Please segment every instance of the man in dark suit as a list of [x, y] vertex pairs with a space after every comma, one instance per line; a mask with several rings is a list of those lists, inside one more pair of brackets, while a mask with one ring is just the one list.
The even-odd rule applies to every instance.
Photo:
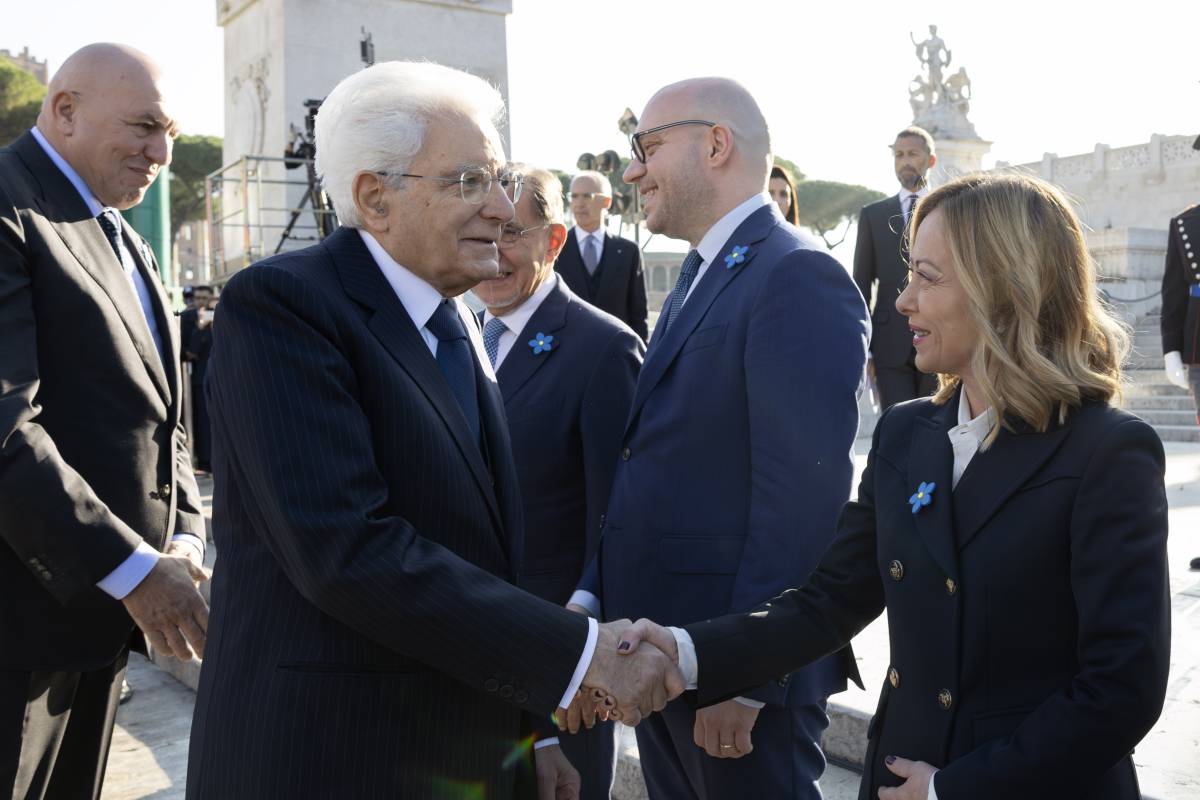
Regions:
[[[502, 229], [499, 278], [482, 281], [473, 291], [488, 308], [483, 315], [483, 341], [503, 397], [521, 493], [526, 532], [521, 587], [555, 604], [566, 605], [586, 565], [596, 552], [624, 428], [644, 350], [642, 342], [627, 325], [577, 298], [552, 268], [566, 238], [560, 184], [552, 173], [514, 165], [526, 178], [514, 219]], [[613, 723], [607, 722], [573, 736], [561, 736], [561, 749], [582, 776], [582, 799], [607, 800], [612, 782], [616, 750]], [[535, 747], [556, 746], [560, 741], [551, 727]]]
[[98, 798], [129, 647], [145, 650], [144, 631], [159, 652], [186, 658], [203, 650], [208, 610], [194, 583], [205, 577], [201, 567], [205, 535], [198, 494], [180, 423], [179, 340], [152, 252], [116, 212], [136, 205], [170, 156], [176, 129], [160, 91], [158, 70], [145, 55], [122, 45], [88, 45], [68, 58], [52, 81], [35, 127], [0, 152], [0, 468], [0, 793], [3, 797]]
[[927, 175], [937, 161], [932, 137], [923, 129], [913, 126], [900, 131], [891, 147], [896, 175], [901, 187], [898, 194], [865, 206], [860, 213], [853, 271], [855, 282], [872, 311], [871, 367], [878, 392], [881, 410], [899, 402], [931, 395], [936, 388], [936, 376], [919, 372], [914, 365], [915, 353], [907, 318], [897, 312], [893, 304], [905, 284], [908, 271], [907, 255], [904, 250], [903, 235], [916, 203], [928, 192]]
[[[633, 142], [634, 157], [624, 176], [644, 195], [648, 229], [692, 243], [677, 285], [660, 317], [639, 379], [624, 439], [598, 556], [581, 583], [580, 602], [593, 593], [605, 618], [645, 617], [676, 626], [753, 606], [810, 572], [833, 537], [837, 513], [849, 495], [859, 390], [863, 374], [869, 330], [865, 305], [845, 270], [815, 243], [784, 222], [765, 190], [772, 161], [767, 126], [756, 102], [742, 86], [724, 79], [701, 79], [668, 86], [650, 99]], [[644, 774], [652, 798], [761, 797], [819, 797], [818, 779], [826, 763], [817, 743], [828, 722], [824, 700], [857, 673], [848, 649], [793, 675], [699, 712], [677, 702], [636, 729]]]
[[645, 281], [641, 251], [635, 242], [608, 234], [606, 230], [606, 211], [612, 204], [611, 182], [601, 172], [585, 171], [575, 176], [570, 185], [570, 201], [575, 224], [569, 233], [554, 268], [576, 295], [623, 321], [644, 340], [648, 340], [648, 319]]
[[[489, 367], [476, 321], [456, 297], [499, 270], [497, 243], [522, 184], [505, 166], [495, 119], [504, 111], [498, 91], [474, 76], [434, 64], [387, 62], [343, 79], [326, 98], [316, 121], [317, 169], [344, 225], [319, 245], [270, 258], [234, 276], [221, 293], [206, 387], [214, 436], [214, 531], [219, 557], [213, 584], [213, 617], [192, 730], [187, 793], [189, 798], [431, 798], [481, 792], [490, 798], [510, 798], [525, 744], [521, 710], [543, 718], [571, 702], [577, 685], [608, 689], [630, 723], [682, 689], [677, 670], [660, 651], [630, 670], [616, 663], [616, 631], [518, 589], [523, 545], [520, 498], [501, 396]], [[535, 755], [549, 789], [569, 797], [576, 780], [561, 753], [546, 747]]]

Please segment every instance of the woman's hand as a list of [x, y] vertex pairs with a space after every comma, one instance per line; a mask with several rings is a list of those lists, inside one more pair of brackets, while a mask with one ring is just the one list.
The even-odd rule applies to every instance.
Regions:
[[890, 771], [906, 780], [900, 787], [881, 787], [878, 792], [879, 800], [926, 800], [929, 794], [929, 787], [937, 768], [923, 761], [913, 761], [890, 755], [885, 758], [885, 764]]

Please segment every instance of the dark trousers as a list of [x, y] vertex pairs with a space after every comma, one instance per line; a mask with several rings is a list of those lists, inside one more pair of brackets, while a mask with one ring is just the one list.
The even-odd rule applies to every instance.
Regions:
[[211, 423], [207, 409], [207, 402], [204, 392], [202, 372], [199, 380], [193, 379], [191, 384], [192, 400], [192, 454], [195, 460], [197, 468], [206, 471], [211, 471]]
[[0, 670], [0, 797], [23, 800], [97, 800], [100, 796], [128, 651], [107, 667], [91, 672], [35, 672]]
[[636, 728], [641, 765], [650, 800], [724, 800], [728, 798], [795, 798], [799, 800], [819, 800], [822, 796], [818, 781], [826, 766], [826, 760], [819, 746], [821, 735], [829, 723], [825, 703], [794, 708], [767, 706], [761, 709], [752, 732], [753, 752], [738, 759], [715, 759], [695, 744], [693, 736], [695, 712], [678, 699], [660, 713], [643, 720]]
[[602, 722], [590, 730], [585, 729], [576, 734], [563, 733], [559, 737], [560, 745], [565, 755], [581, 776], [581, 787], [580, 800], [608, 800], [613, 782], [616, 757], [616, 746], [617, 730], [613, 722]]
[[915, 366], [912, 355], [907, 363], [896, 367], [875, 367], [876, 385], [879, 396], [880, 412], [895, 404], [931, 395], [937, 390], [937, 379], [935, 375], [920, 372]]

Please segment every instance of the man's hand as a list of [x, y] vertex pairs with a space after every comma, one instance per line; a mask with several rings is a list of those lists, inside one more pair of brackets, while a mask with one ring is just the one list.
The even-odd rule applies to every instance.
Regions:
[[579, 774], [564, 755], [560, 747], [555, 745], [534, 749], [534, 757], [538, 796], [538, 800], [578, 800], [581, 787], [581, 779]]
[[162, 555], [151, 571], [123, 600], [126, 609], [140, 629], [146, 634], [155, 650], [166, 655], [172, 655], [181, 660], [190, 660], [194, 649], [196, 657], [202, 657], [205, 643], [209, 609], [197, 588], [199, 582], [208, 580], [208, 574], [188, 556], [169, 552]]
[[1183, 389], [1189, 389], [1188, 371], [1188, 367], [1184, 366], [1182, 360], [1181, 353], [1177, 351], [1172, 351], [1164, 354], [1164, 360], [1165, 372], [1169, 382]]
[[885, 764], [890, 771], [907, 780], [898, 787], [881, 787], [878, 791], [879, 800], [927, 800], [930, 781], [937, 770], [931, 765], [922, 761], [913, 761], [889, 755], [885, 759]]
[[751, 731], [756, 721], [759, 710], [734, 700], [728, 700], [716, 705], [700, 709], [696, 713], [694, 728], [694, 740], [696, 745], [703, 749], [711, 756], [717, 758], [738, 758], [752, 752]]
[[635, 654], [625, 655], [617, 650], [621, 634], [632, 626], [628, 619], [599, 625], [599, 636], [594, 655], [581, 684], [591, 690], [593, 699], [604, 704], [609, 717], [631, 726], [635, 725], [644, 717], [665, 707], [667, 702], [682, 693], [686, 685], [673, 658], [648, 642]]
[[597, 720], [608, 720], [608, 707], [604, 704], [603, 699], [595, 697], [592, 691], [585, 687], [578, 690], [568, 709], [559, 709], [554, 716], [560, 731], [577, 734], [582, 726], [588, 729], [593, 728]]
[[674, 635], [666, 627], [659, 625], [651, 620], [643, 618], [631, 626], [627, 627], [621, 635], [618, 650], [623, 654], [629, 655], [637, 651], [639, 644], [644, 641], [650, 643], [669, 656], [673, 662], [678, 663], [678, 647]]
[[[204, 580], [209, 579], [210, 575], [203, 565], [203, 553], [191, 543], [179, 540], [174, 540], [167, 547], [166, 553], [172, 555], [177, 555], [185, 557], [204, 574]], [[197, 585], [201, 581], [197, 580]]]

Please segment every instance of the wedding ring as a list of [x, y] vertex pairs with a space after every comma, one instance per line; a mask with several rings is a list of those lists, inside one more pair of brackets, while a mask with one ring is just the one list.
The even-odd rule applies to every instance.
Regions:
[[724, 750], [728, 749], [732, 749], [736, 750], [737, 749], [736, 745], [730, 744], [720, 744], [720, 749]]

